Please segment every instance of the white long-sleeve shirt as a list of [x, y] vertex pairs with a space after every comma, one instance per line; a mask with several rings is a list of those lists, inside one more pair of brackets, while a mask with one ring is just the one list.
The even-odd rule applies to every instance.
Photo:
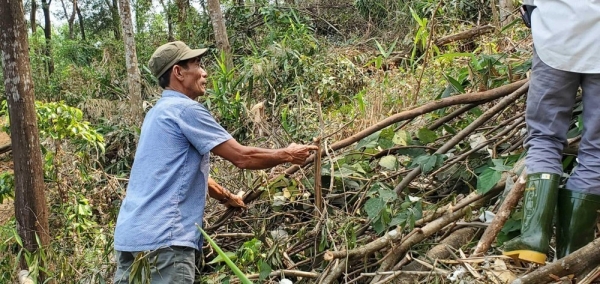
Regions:
[[544, 63], [556, 69], [580, 73], [600, 73], [600, 0], [524, 0], [525, 4], [538, 6], [533, 12], [531, 21], [533, 40], [537, 54]]

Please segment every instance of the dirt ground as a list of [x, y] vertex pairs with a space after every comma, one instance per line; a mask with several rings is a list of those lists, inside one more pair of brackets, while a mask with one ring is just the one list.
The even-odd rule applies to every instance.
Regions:
[[[8, 220], [14, 215], [14, 204], [12, 199], [8, 200], [4, 200], [2, 204], [0, 204], [0, 225], [4, 224]], [[12, 172], [13, 166], [12, 160], [9, 152], [4, 154], [0, 155], [0, 173], [11, 170]], [[4, 132], [0, 131], [0, 146], [10, 143], [10, 137]]]

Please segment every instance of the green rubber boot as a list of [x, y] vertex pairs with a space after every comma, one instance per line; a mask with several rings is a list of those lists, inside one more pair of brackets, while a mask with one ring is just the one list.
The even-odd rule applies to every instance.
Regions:
[[535, 173], [527, 176], [527, 181], [525, 189], [523, 204], [523, 216], [521, 230], [521, 236], [515, 238], [505, 243], [503, 254], [519, 260], [541, 264], [545, 264], [549, 243], [552, 233], [552, 222], [557, 200], [560, 175], [548, 173]]
[[598, 210], [600, 210], [600, 196], [594, 194], [578, 192], [566, 189], [560, 189], [557, 207], [558, 218], [557, 219], [557, 258], [559, 259], [564, 257], [586, 245], [595, 239], [595, 231], [598, 218]]

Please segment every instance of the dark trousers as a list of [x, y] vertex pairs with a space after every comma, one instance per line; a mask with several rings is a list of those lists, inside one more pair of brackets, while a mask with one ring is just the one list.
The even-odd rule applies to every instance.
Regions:
[[117, 263], [117, 269], [112, 283], [128, 284], [131, 278], [137, 277], [144, 282], [149, 277], [152, 284], [172, 283], [175, 284], [200, 283], [199, 264], [201, 260], [201, 253], [193, 248], [174, 246], [146, 252], [133, 252], [115, 251]]
[[582, 88], [583, 110], [583, 130], [578, 153], [578, 164], [569, 179], [566, 187], [574, 191], [600, 194], [600, 74], [582, 74], [555, 69], [545, 64], [534, 51], [531, 80], [527, 99], [526, 116], [528, 135], [525, 141], [525, 146], [528, 150], [526, 161], [527, 173], [538, 173], [545, 172], [563, 175], [562, 156], [563, 149], [567, 142], [567, 135], [572, 116], [572, 111], [578, 89]]

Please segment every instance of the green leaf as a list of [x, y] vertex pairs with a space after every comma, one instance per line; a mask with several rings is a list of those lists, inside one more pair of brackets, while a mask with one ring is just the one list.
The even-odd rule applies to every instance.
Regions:
[[252, 284], [252, 283], [246, 276], [232, 261], [222, 250], [198, 224], [196, 224], [197, 228], [200, 230], [204, 237], [207, 241], [219, 255], [223, 258], [226, 263], [234, 273], [240, 280], [242, 284]]
[[386, 202], [392, 202], [396, 200], [398, 196], [397, 195], [394, 191], [389, 189], [384, 188], [380, 188], [378, 189], [379, 197]]
[[410, 137], [407, 131], [400, 130], [395, 133], [393, 139], [392, 137], [392, 142], [397, 145], [403, 146], [407, 146], [410, 140]]
[[396, 156], [390, 155], [380, 158], [379, 165], [389, 170], [396, 170], [398, 162]]
[[366, 137], [359, 141], [358, 145], [356, 147], [357, 149], [366, 148], [374, 148], [377, 146], [377, 142], [379, 138], [381, 131], [378, 131]]
[[[207, 263], [209, 264], [213, 264], [223, 262], [225, 262], [225, 260], [221, 255], [217, 255], [214, 259]], [[226, 256], [230, 258], [232, 261], [237, 259], [237, 255], [233, 252], [224, 252]]]
[[383, 199], [379, 198], [371, 198], [364, 204], [364, 209], [370, 219], [375, 221], [379, 219], [381, 211], [385, 208], [385, 202]]
[[261, 261], [259, 265], [260, 272], [259, 276], [259, 280], [261, 281], [267, 278], [272, 271], [272, 268], [265, 262]]
[[380, 136], [378, 140], [378, 145], [384, 149], [390, 148], [394, 146], [393, 139], [395, 135], [394, 130], [390, 127], [381, 131]]
[[423, 144], [427, 144], [433, 142], [437, 139], [437, 134], [433, 131], [430, 130], [426, 128], [423, 128], [418, 130], [417, 136], [419, 139]]
[[504, 165], [504, 160], [502, 159], [492, 159], [492, 161], [494, 165], [494, 167], [489, 167], [492, 169], [499, 172], [509, 171], [512, 170], [512, 167]]
[[496, 185], [501, 178], [501, 173], [490, 168], [489, 168], [485, 170], [478, 176], [477, 183], [477, 192], [480, 194], [484, 194], [486, 193]]
[[421, 167], [422, 173], [427, 173], [431, 171], [438, 163], [438, 155], [433, 155], [425, 154], [420, 156], [419, 156], [412, 161], [411, 166], [413, 167], [417, 165]]
[[446, 79], [452, 86], [455, 90], [456, 91], [462, 94], [462, 93], [466, 93], [465, 92], [464, 88], [463, 88], [461, 83], [460, 83], [455, 79], [447, 75], [444, 75], [444, 76]]

